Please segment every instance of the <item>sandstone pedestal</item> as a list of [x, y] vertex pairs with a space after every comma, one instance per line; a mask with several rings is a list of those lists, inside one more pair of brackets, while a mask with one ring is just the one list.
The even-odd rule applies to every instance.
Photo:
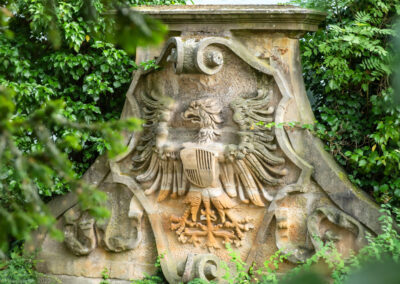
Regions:
[[39, 230], [32, 247], [41, 247], [39, 270], [57, 276], [66, 283], [95, 283], [100, 280], [102, 270], [107, 267], [111, 278], [121, 280], [137, 279], [154, 272], [154, 264], [157, 255], [161, 255], [162, 272], [170, 283], [187, 282], [194, 278], [223, 282], [221, 261], [229, 262], [227, 243], [249, 264], [260, 265], [278, 249], [290, 254], [289, 262], [283, 265], [283, 270], [305, 260], [322, 247], [319, 241], [334, 241], [339, 251], [346, 255], [364, 245], [366, 232], [378, 233], [378, 207], [350, 183], [346, 175], [323, 149], [321, 142], [301, 126], [313, 123], [314, 118], [303, 84], [299, 51], [299, 39], [306, 31], [315, 31], [324, 17], [323, 13], [289, 6], [172, 6], [137, 8], [141, 12], [163, 20], [169, 27], [169, 36], [162, 46], [137, 50], [137, 62], [155, 59], [159, 69], [135, 71], [121, 118], [140, 117], [146, 121], [141, 132], [126, 135], [129, 151], [111, 161], [101, 156], [85, 175], [87, 181], [97, 185], [108, 194], [112, 217], [102, 225], [80, 210], [73, 195], [53, 201], [54, 214], [59, 217], [59, 226], [66, 234], [65, 243], [58, 243]]

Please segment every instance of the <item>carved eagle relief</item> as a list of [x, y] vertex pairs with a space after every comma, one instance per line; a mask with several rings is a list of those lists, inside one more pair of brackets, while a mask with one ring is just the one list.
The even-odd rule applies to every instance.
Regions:
[[142, 117], [147, 121], [143, 126], [143, 132], [133, 157], [133, 171], [137, 172], [136, 180], [145, 186], [145, 195], [157, 194], [157, 201], [161, 202], [167, 198], [177, 199], [179, 196], [186, 207], [183, 216], [170, 216], [170, 229], [176, 232], [180, 242], [216, 248], [221, 247], [217, 239], [240, 246], [245, 232], [253, 228], [250, 217], [242, 218], [237, 217], [232, 209], [238, 206], [240, 202], [261, 207], [266, 203], [274, 198], [266, 188], [282, 184], [287, 171], [285, 167], [285, 159], [277, 154], [276, 149], [274, 130], [264, 126], [273, 121], [274, 107], [270, 106], [272, 91], [268, 89], [259, 89], [256, 94], [249, 96], [240, 96], [229, 104], [233, 114], [232, 119], [237, 126], [238, 144], [226, 144], [219, 142], [221, 135], [220, 127], [223, 123], [222, 114], [223, 109], [218, 100], [209, 97], [191, 101], [186, 109], [180, 115], [182, 120], [195, 126], [197, 130], [195, 142], [173, 143], [168, 140], [170, 123], [174, 109], [174, 100], [164, 97], [154, 90], [149, 93], [144, 91], [139, 94], [144, 107]]

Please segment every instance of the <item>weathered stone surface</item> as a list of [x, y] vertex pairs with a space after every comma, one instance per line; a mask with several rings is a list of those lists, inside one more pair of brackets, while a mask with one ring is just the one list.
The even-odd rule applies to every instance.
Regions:
[[[83, 251], [77, 250], [69, 244], [68, 234], [66, 234], [65, 243], [60, 243], [48, 237], [47, 236], [42, 245], [42, 249], [38, 256], [38, 260], [44, 260], [44, 262], [39, 261], [38, 265], [38, 269], [45, 273], [59, 275], [67, 275], [94, 278], [100, 278], [102, 271], [106, 268], [109, 272], [111, 278], [128, 280], [141, 278], [146, 274], [154, 274], [155, 270], [154, 266], [157, 255], [154, 239], [147, 217], [143, 217], [141, 224], [131, 221], [128, 214], [129, 210], [129, 204], [133, 196], [131, 192], [122, 186], [117, 184], [105, 182], [99, 188], [109, 194], [109, 202], [116, 203], [109, 206], [112, 216], [108, 223], [98, 224], [91, 223], [93, 233], [95, 237], [91, 242], [95, 244], [90, 247], [90, 251]], [[70, 225], [68, 225], [64, 217], [59, 220], [58, 225], [60, 230], [69, 230]], [[125, 244], [124, 240], [128, 239], [131, 235], [135, 246], [131, 247], [125, 247], [117, 246], [114, 244]], [[85, 245], [84, 236], [78, 234], [75, 241]], [[124, 216], [119, 212], [115, 212], [116, 205], [126, 210]], [[117, 236], [123, 239], [121, 242], [111, 240], [116, 234], [118, 232]], [[140, 234], [138, 243], [138, 233]], [[140, 228], [135, 227], [139, 224]], [[119, 193], [120, 197], [116, 197]]]
[[39, 270], [49, 274], [58, 275], [66, 284], [88, 278], [88, 283], [97, 283], [103, 269], [108, 268], [111, 278], [125, 280], [136, 279], [153, 272], [156, 255], [163, 255], [160, 265], [169, 283], [187, 282], [196, 277], [221, 282], [223, 273], [221, 262], [230, 260], [225, 244], [230, 243], [246, 262], [260, 265], [278, 249], [290, 254], [290, 262], [283, 265], [282, 270], [304, 260], [321, 247], [312, 236], [317, 236], [323, 241], [334, 241], [339, 251], [346, 255], [352, 250], [357, 251], [364, 243], [365, 232], [378, 233], [378, 207], [348, 181], [345, 174], [324, 150], [319, 140], [300, 128], [272, 127], [278, 125], [312, 123], [314, 119], [302, 80], [298, 38], [306, 31], [314, 31], [325, 16], [318, 12], [287, 6], [174, 6], [170, 7], [140, 7], [140, 11], [164, 20], [170, 27], [170, 37], [164, 44], [154, 48], [139, 49], [137, 55], [138, 62], [156, 58], [159, 70], [139, 70], [134, 73], [121, 118], [136, 116], [146, 120], [141, 133], [125, 134], [129, 150], [110, 162], [100, 157], [84, 178], [108, 193], [112, 217], [103, 224], [96, 223], [86, 212], [80, 212], [72, 195], [53, 202], [55, 215], [60, 218], [58, 226], [66, 233], [65, 244], [56, 243], [39, 230], [29, 248], [41, 247]]
[[[41, 277], [38, 282], [40, 284], [52, 284], [56, 283], [71, 284], [99, 284], [103, 282], [101, 281], [105, 282], [102, 278], [93, 278], [81, 277], [62, 275], [53, 275], [50, 277]], [[124, 280], [112, 279], [108, 279], [108, 283], [115, 284], [130, 284], [131, 282], [132, 281]]]

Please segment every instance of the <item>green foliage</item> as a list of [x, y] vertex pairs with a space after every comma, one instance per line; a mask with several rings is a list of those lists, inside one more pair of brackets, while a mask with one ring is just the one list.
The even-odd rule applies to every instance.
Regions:
[[156, 261], [154, 265], [156, 269], [156, 273], [153, 275], [144, 275], [146, 276], [142, 279], [138, 280], [133, 280], [132, 279], [131, 284], [161, 284], [168, 283], [163, 274], [161, 266], [161, 259], [165, 256], [162, 254], [158, 256], [157, 257]]
[[[81, 206], [97, 217], [106, 217], [108, 213], [103, 206], [106, 195], [78, 180], [98, 156], [107, 152], [112, 157], [124, 150], [120, 133], [122, 129], [132, 131], [138, 129], [140, 121], [136, 119], [118, 121], [130, 80], [130, 75], [137, 67], [131, 54], [138, 45], [160, 43], [166, 32], [166, 27], [158, 21], [142, 15], [126, 7], [143, 3], [155, 4], [155, 1], [59, 0], [23, 0], [19, 1], [3, 1], [0, 13], [0, 187], [0, 249], [6, 250], [11, 240], [27, 239], [30, 231], [40, 225], [47, 226], [53, 236], [62, 239], [60, 232], [54, 229], [54, 219], [49, 213], [44, 201], [71, 190], [77, 193]], [[165, 1], [156, 1], [159, 5]]]
[[[59, 185], [70, 188], [75, 190], [81, 203], [81, 207], [97, 217], [108, 217], [108, 212], [101, 206], [106, 198], [105, 194], [96, 190], [78, 179], [78, 175], [73, 169], [72, 164], [67, 155], [65, 149], [79, 149], [78, 137], [70, 133], [61, 137], [55, 137], [51, 130], [73, 129], [79, 131], [88, 133], [97, 132], [99, 136], [108, 141], [111, 145], [110, 154], [114, 155], [125, 149], [117, 133], [123, 129], [138, 130], [140, 122], [136, 119], [118, 122], [83, 124], [69, 121], [63, 114], [66, 106], [62, 101], [51, 100], [28, 115], [15, 116], [15, 106], [12, 99], [11, 91], [2, 88], [0, 103], [1, 112], [0, 127], [0, 159], [2, 163], [0, 169], [0, 198], [1, 202], [0, 213], [0, 226], [2, 230], [0, 234], [0, 242], [3, 250], [7, 249], [8, 239], [12, 237], [19, 239], [24, 239], [28, 237], [29, 229], [39, 224], [47, 226], [54, 237], [63, 238], [53, 225], [55, 221], [43, 203], [39, 195], [41, 188], [56, 189]], [[29, 150], [22, 151], [18, 143], [28, 133], [34, 143]]]
[[277, 250], [272, 256], [263, 263], [263, 267], [259, 268], [256, 272], [258, 275], [255, 279], [257, 282], [259, 279], [259, 282], [264, 283], [275, 283], [279, 280], [278, 279], [277, 273], [279, 268], [279, 265], [285, 262], [290, 254], [284, 254], [279, 250]]
[[110, 284], [109, 280], [108, 280], [110, 277], [109, 272], [107, 268], [104, 268], [101, 274], [102, 274], [102, 282], [101, 280], [100, 284]]
[[229, 243], [227, 243], [226, 246], [227, 251], [228, 251], [231, 258], [231, 262], [235, 265], [235, 270], [234, 274], [232, 274], [227, 264], [223, 263], [224, 268], [226, 272], [223, 278], [229, 283], [231, 284], [236, 283], [248, 283], [252, 278], [252, 266], [251, 268], [247, 268], [247, 264], [242, 260], [238, 252], [234, 251], [231, 247]]
[[22, 283], [31, 284], [37, 283], [37, 279], [39, 275], [37, 271], [34, 270], [35, 261], [33, 256], [22, 256], [20, 249], [15, 249], [11, 252], [9, 261], [0, 261], [0, 284], [18, 283]]
[[293, 1], [307, 7], [320, 9], [327, 12], [326, 27], [315, 33], [307, 34], [301, 43], [304, 78], [317, 120], [316, 132], [326, 143], [326, 148], [347, 171], [353, 182], [375, 197], [377, 201], [400, 206], [400, 110], [399, 101], [391, 85], [394, 70], [393, 61], [400, 45], [396, 45], [392, 38], [396, 35], [396, 18], [400, 12], [400, 1], [396, 0], [387, 1], [375, 0], [331, 0], [327, 1], [315, 0]]

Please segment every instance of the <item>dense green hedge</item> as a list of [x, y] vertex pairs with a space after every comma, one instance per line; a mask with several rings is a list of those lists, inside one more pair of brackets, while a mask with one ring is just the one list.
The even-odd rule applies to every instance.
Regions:
[[296, 1], [307, 7], [322, 9], [328, 13], [324, 28], [315, 33], [307, 34], [302, 41], [302, 59], [305, 82], [310, 99], [313, 103], [314, 112], [318, 121], [317, 133], [326, 143], [326, 148], [347, 171], [355, 184], [373, 196], [380, 203], [390, 203], [396, 206], [400, 206], [400, 108], [399, 91], [395, 92], [391, 86], [396, 53], [400, 48], [393, 39], [396, 34], [396, 21], [400, 11], [400, 0], [307, 0], [305, 1]]

